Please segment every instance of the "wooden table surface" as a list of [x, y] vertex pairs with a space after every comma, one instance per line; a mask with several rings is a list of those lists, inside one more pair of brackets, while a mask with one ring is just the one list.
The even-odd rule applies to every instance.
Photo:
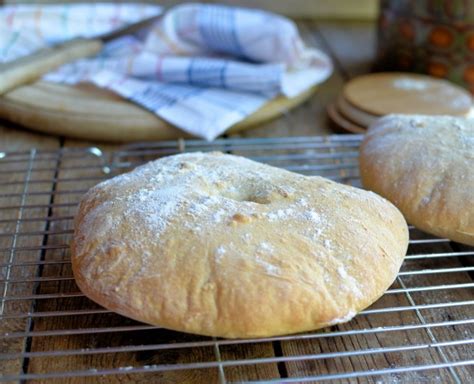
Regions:
[[[370, 22], [300, 22], [299, 26], [302, 34], [308, 45], [317, 46], [332, 56], [334, 64], [334, 72], [330, 79], [325, 82], [311, 99], [288, 113], [274, 120], [240, 134], [232, 135], [236, 137], [264, 137], [322, 135], [333, 133], [327, 119], [325, 109], [328, 103], [332, 102], [341, 89], [344, 82], [356, 75], [370, 71], [375, 49], [375, 24]], [[45, 135], [30, 131], [8, 122], [0, 120], [0, 151], [27, 149], [35, 148], [40, 149], [54, 149], [62, 147], [77, 147], [94, 145], [103, 148], [112, 149], [117, 148], [121, 145], [98, 142], [89, 142]]]
[[[300, 22], [299, 26], [308, 44], [320, 47], [331, 55], [335, 68], [332, 77], [324, 83], [310, 100], [283, 116], [259, 127], [233, 137], [274, 137], [333, 134], [326, 116], [325, 107], [335, 99], [345, 81], [370, 70], [375, 50], [375, 27], [373, 23], [361, 22]], [[12, 246], [21, 247], [16, 262], [28, 261], [24, 268], [16, 268], [14, 278], [19, 280], [38, 276], [46, 282], [36, 285], [34, 279], [27, 285], [10, 290], [8, 295], [26, 297], [32, 293], [44, 295], [77, 291], [72, 280], [47, 282], [48, 276], [71, 276], [70, 266], [63, 264], [56, 265], [51, 260], [68, 260], [67, 250], [54, 247], [69, 241], [71, 221], [23, 221], [21, 231], [32, 235], [9, 238], [4, 235], [19, 233], [17, 210], [3, 210], [0, 222], [0, 249], [7, 250]], [[48, 332], [55, 329], [85, 329], [97, 327], [97, 318], [111, 326], [126, 324], [124, 318], [104, 316], [14, 318], [0, 321], [0, 331], [30, 335], [26, 338], [13, 338], [0, 340], [0, 352], [18, 352], [39, 353], [47, 351], [111, 347], [136, 343], [148, 344], [151, 333], [125, 332], [114, 334], [93, 334], [53, 337], [31, 337], [30, 332]], [[451, 340], [469, 336], [472, 330], [462, 325], [438, 328], [431, 331], [417, 330], [347, 338], [321, 339], [317, 342], [309, 340], [230, 345], [221, 349], [222, 359], [241, 359], [314, 354], [349, 349], [379, 348], [392, 342], [410, 344], [429, 344], [433, 335], [439, 340]], [[337, 371], [347, 372], [384, 367], [410, 366], [422, 363], [443, 361], [437, 350], [426, 348], [409, 353], [364, 355], [330, 361], [317, 360], [243, 366], [226, 368], [226, 375], [233, 380], [260, 379], [271, 377], [289, 377], [329, 373]], [[51, 358], [36, 358], [32, 355], [19, 355], [14, 359], [0, 361], [0, 371], [6, 374], [31, 373], [106, 367], [123, 367], [148, 364], [169, 364], [213, 360], [213, 348], [196, 348], [191, 355], [172, 350], [164, 350], [159, 353], [143, 350], [134, 354], [81, 354]], [[77, 181], [77, 177], [90, 175], [86, 161], [81, 169], [74, 169], [58, 157], [42, 162], [34, 177], [50, 184], [31, 184], [27, 204], [31, 205], [34, 217], [59, 217], [71, 215], [71, 207], [78, 199], [70, 191], [87, 188], [93, 181]], [[106, 149], [116, 149], [119, 145], [81, 141], [39, 134], [4, 121], [0, 123], [0, 151], [96, 146]], [[376, 328], [381, 326], [418, 323], [414, 311], [388, 313], [374, 318], [358, 317], [349, 324], [340, 325], [339, 330]], [[10, 303], [12, 313], [28, 313], [32, 311], [45, 313], [76, 308], [78, 302], [73, 297], [16, 302]], [[218, 383], [217, 370], [202, 369], [197, 371], [165, 372], [152, 377], [158, 382], [171, 383]], [[467, 272], [448, 274], [422, 275], [404, 279], [408, 284], [419, 285], [466, 284], [472, 281]], [[392, 382], [454, 382], [445, 370], [423, 372], [401, 377], [395, 375], [387, 378]], [[24, 174], [12, 172], [0, 206], [17, 205], [22, 192]], [[427, 321], [434, 322], [472, 318], [472, 312], [466, 307], [456, 307], [448, 310], [426, 311]], [[463, 267], [457, 257], [414, 261], [405, 268], [452, 268]], [[453, 252], [455, 246], [448, 242], [439, 244], [417, 245], [409, 251], [413, 253]], [[93, 382], [149, 382], [146, 375], [132, 375], [96, 377]], [[411, 306], [404, 295], [385, 295], [376, 306]], [[468, 346], [443, 350], [450, 360], [467, 360], [472, 354]], [[444, 291], [442, 299], [448, 301], [471, 300], [467, 291]], [[153, 335], [155, 344], [175, 341], [177, 333], [155, 331]], [[437, 291], [416, 295], [417, 304], [429, 304], [437, 301]], [[461, 382], [471, 382], [472, 376], [467, 369], [455, 368]], [[367, 379], [363, 378], [337, 382], [389, 382], [381, 377]], [[38, 273], [30, 262], [36, 256], [44, 265]], [[82, 378], [70, 378], [67, 383], [89, 383], [92, 379]], [[52, 193], [42, 194], [41, 188], [51, 188]], [[42, 249], [32, 254], [25, 251]], [[187, 335], [181, 335], [181, 342], [186, 340]], [[0, 255], [8, 258], [10, 254], [5, 252]], [[7, 175], [8, 167], [1, 170]], [[86, 301], [82, 298], [76, 298], [81, 303]], [[68, 182], [55, 183], [55, 179]]]

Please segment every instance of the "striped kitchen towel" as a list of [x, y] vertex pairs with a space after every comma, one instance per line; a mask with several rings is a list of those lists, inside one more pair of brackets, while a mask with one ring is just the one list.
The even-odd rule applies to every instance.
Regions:
[[[111, 90], [144, 107], [183, 130], [196, 136], [211, 140], [252, 113], [279, 94], [292, 97], [325, 80], [332, 73], [332, 63], [322, 51], [305, 47], [294, 23], [286, 18], [264, 11], [218, 5], [186, 4], [171, 8], [152, 26], [134, 35], [124, 36], [108, 43], [98, 56], [68, 64], [45, 76], [48, 81], [72, 84], [87, 81]], [[94, 37], [136, 21], [160, 14], [161, 7], [144, 4], [115, 4], [97, 3], [93, 4], [43, 5], [21, 5], [0, 7], [0, 61], [6, 62], [34, 51], [44, 46], [79, 37]]]

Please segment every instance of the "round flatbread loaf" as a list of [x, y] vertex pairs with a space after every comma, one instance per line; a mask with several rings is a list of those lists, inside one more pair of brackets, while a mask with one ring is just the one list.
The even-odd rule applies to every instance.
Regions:
[[417, 115], [389, 115], [377, 121], [369, 130], [362, 144], [360, 154], [360, 170], [362, 182], [365, 187], [387, 198], [401, 210], [408, 222], [429, 233], [474, 246], [474, 120], [446, 116], [436, 117]]
[[386, 200], [370, 192], [339, 184], [320, 177], [308, 177], [235, 156], [218, 153], [193, 153], [166, 157], [104, 182], [91, 189], [81, 201], [75, 224], [75, 232], [72, 247], [72, 267], [78, 285], [88, 297], [107, 308], [137, 320], [175, 330], [221, 337], [259, 337], [305, 331], [350, 320], [358, 312], [378, 299], [395, 279], [404, 258], [408, 242], [407, 226], [401, 213]]

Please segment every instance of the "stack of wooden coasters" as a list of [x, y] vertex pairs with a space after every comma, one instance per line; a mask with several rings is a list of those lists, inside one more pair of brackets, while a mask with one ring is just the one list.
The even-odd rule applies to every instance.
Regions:
[[444, 115], [461, 116], [467, 117], [471, 113], [472, 101], [470, 93], [448, 81], [428, 76], [409, 73], [377, 73], [360, 76], [348, 82], [335, 102], [327, 108], [329, 117], [338, 128], [355, 133], [362, 133], [376, 120], [383, 115], [395, 113], [404, 114]]

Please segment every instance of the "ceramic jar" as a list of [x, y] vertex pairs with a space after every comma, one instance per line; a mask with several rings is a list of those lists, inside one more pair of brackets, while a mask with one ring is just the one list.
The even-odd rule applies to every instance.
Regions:
[[474, 0], [381, 0], [378, 26], [376, 70], [393, 70], [419, 72], [448, 79], [467, 88], [474, 94]]

